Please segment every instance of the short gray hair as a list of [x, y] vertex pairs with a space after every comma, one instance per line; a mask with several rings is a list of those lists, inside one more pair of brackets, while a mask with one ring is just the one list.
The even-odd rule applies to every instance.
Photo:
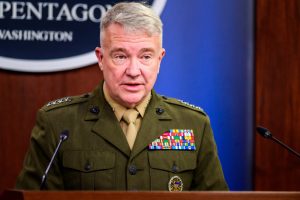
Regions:
[[162, 32], [163, 32], [162, 28], [163, 24], [159, 16], [147, 5], [143, 3], [133, 2], [126, 2], [118, 3], [108, 10], [104, 17], [101, 19], [100, 32], [100, 42], [102, 43], [101, 39], [103, 33], [109, 25], [116, 23], [122, 25], [126, 31], [134, 32], [137, 31], [144, 31], [150, 36], [157, 34], [162, 37]]

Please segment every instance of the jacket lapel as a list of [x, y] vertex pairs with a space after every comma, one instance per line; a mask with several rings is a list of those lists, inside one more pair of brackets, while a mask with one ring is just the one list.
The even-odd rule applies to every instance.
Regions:
[[170, 128], [169, 126], [172, 119], [165, 107], [161, 98], [161, 97], [157, 96], [155, 92], [153, 90], [152, 92], [152, 97], [142, 121], [142, 124], [139, 132], [138, 133], [134, 146], [132, 150], [131, 158], [135, 157], [137, 155], [146, 148], [147, 148], [150, 143], [161, 135]]
[[[87, 113], [85, 117], [85, 120], [97, 120], [92, 128], [92, 131], [113, 145], [129, 157], [130, 155], [130, 149], [127, 142], [126, 138], [117, 120], [113, 111], [107, 102], [105, 101], [102, 89], [102, 84], [100, 84], [96, 89], [93, 94], [91, 98]], [[94, 108], [98, 108], [98, 113], [94, 113], [90, 111]]]
[[125, 136], [113, 112], [109, 106], [108, 104], [101, 113], [101, 115], [98, 121], [97, 121], [92, 129], [97, 134], [102, 137], [106, 140], [124, 153], [129, 157], [130, 155], [130, 149]]

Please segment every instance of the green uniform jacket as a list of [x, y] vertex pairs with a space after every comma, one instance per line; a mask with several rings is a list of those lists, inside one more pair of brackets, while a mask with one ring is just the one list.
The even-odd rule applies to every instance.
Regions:
[[[60, 133], [64, 130], [69, 130], [69, 138], [63, 142], [59, 151], [49, 172], [45, 189], [54, 190], [168, 190], [170, 179], [175, 176], [180, 177], [183, 190], [227, 190], [228, 188], [224, 178], [208, 116], [199, 108], [186, 104], [175, 99], [163, 97], [152, 91], [152, 97], [146, 111], [132, 151], [130, 149], [125, 136], [112, 109], [105, 100], [101, 83], [93, 93], [75, 97], [67, 97], [50, 102], [39, 110], [36, 124], [32, 132], [31, 143], [24, 162], [24, 166], [17, 180], [16, 188], [36, 190], [40, 188], [41, 178], [58, 143]], [[196, 150], [150, 150], [148, 145], [169, 129], [192, 129], [194, 133]]]

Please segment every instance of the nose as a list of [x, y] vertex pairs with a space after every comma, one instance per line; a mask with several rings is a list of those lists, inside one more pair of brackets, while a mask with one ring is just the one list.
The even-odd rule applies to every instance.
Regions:
[[140, 75], [141, 73], [141, 64], [138, 59], [134, 58], [132, 58], [130, 63], [129, 64], [126, 69], [126, 73], [128, 76], [135, 77]]

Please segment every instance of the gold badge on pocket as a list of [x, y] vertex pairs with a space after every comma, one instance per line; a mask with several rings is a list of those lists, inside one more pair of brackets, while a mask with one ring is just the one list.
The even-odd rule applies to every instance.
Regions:
[[183, 189], [183, 184], [182, 179], [178, 176], [175, 176], [171, 177], [169, 181], [168, 186], [169, 191], [173, 192], [174, 191], [182, 191]]

